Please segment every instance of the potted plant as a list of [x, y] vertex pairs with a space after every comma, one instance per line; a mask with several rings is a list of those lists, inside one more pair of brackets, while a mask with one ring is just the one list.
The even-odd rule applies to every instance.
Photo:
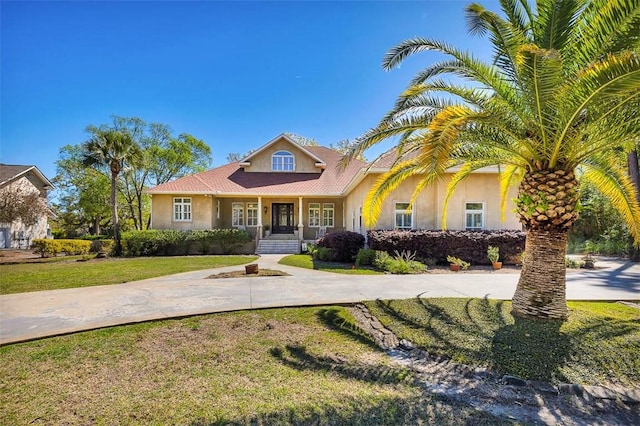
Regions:
[[492, 263], [493, 269], [497, 270], [502, 268], [502, 262], [499, 262], [499, 247], [493, 246], [489, 246], [487, 250], [487, 255], [489, 259]]
[[447, 256], [447, 260], [450, 264], [450, 269], [453, 271], [459, 271], [460, 269], [465, 270], [470, 266], [470, 263], [463, 260], [457, 257], [451, 256]]
[[264, 229], [264, 233], [265, 237], [269, 237], [271, 232], [270, 231], [270, 226], [268, 225], [264, 225], [263, 228]]

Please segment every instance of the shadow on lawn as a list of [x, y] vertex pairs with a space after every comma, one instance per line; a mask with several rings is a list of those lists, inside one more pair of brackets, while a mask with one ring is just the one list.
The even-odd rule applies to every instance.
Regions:
[[354, 398], [344, 401], [339, 406], [313, 405], [284, 409], [279, 411], [255, 415], [245, 419], [237, 419], [219, 418], [212, 421], [208, 420], [195, 420], [190, 426], [239, 425], [361, 425], [405, 425], [422, 424], [483, 426], [496, 425], [509, 425], [514, 424], [494, 416], [468, 408], [461, 404], [447, 401], [443, 398], [419, 396], [401, 397]]
[[433, 354], [438, 354], [462, 363], [478, 363], [488, 366], [502, 374], [510, 374], [529, 379], [548, 381], [555, 379], [563, 379], [560, 369], [567, 361], [571, 348], [570, 337], [559, 330], [563, 322], [555, 322], [515, 319], [507, 313], [508, 307], [504, 301], [491, 301], [487, 299], [467, 299], [461, 309], [446, 309], [423, 298], [416, 298], [409, 310], [405, 304], [394, 306], [392, 301], [377, 300], [376, 304], [391, 320], [390, 327], [399, 331], [400, 337], [404, 337], [403, 329], [410, 330], [407, 337]]
[[[379, 300], [369, 306], [380, 320], [400, 338], [409, 339], [433, 355], [440, 355], [460, 363], [488, 366], [498, 373], [518, 376], [526, 379], [551, 382], [572, 380], [566, 374], [587, 374], [586, 381], [591, 382], [605, 381], [626, 385], [635, 382], [640, 375], [640, 369], [635, 359], [639, 342], [640, 328], [637, 317], [623, 319], [575, 308], [570, 314], [570, 323], [514, 318], [510, 315], [510, 302], [485, 299], [451, 300], [434, 300], [416, 298], [411, 300], [391, 301]], [[606, 365], [619, 365], [625, 368], [614, 368], [615, 376]]]

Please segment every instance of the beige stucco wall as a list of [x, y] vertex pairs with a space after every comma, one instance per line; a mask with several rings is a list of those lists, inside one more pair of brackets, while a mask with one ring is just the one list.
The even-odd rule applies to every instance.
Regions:
[[[174, 195], [154, 194], [152, 197], [152, 229], [199, 230], [210, 229], [215, 226], [213, 221], [215, 208], [213, 197], [201, 195]], [[192, 199], [192, 220], [188, 222], [176, 221], [173, 220], [173, 199], [177, 197], [180, 198], [188, 197]]]
[[[512, 212], [514, 206], [512, 201], [508, 201], [504, 223], [501, 219], [499, 186], [497, 174], [473, 174], [457, 187], [453, 196], [449, 201], [447, 220], [447, 229], [457, 230], [464, 229], [465, 203], [470, 202], [484, 202], [485, 229], [521, 229], [521, 226]], [[436, 184], [423, 190], [417, 200], [413, 210], [413, 229], [443, 229], [442, 212], [445, 191], [450, 178], [446, 178]], [[368, 192], [380, 175], [375, 174], [366, 176], [350, 193], [346, 199], [346, 210], [347, 214], [346, 229], [362, 233], [366, 232], [366, 226], [363, 219], [361, 229], [360, 224], [360, 209]], [[415, 188], [419, 181], [418, 177], [412, 177], [403, 182], [396, 190], [385, 199], [382, 205], [380, 218], [372, 229], [393, 229], [395, 225], [395, 202], [409, 202]], [[514, 186], [510, 191], [509, 200], [515, 198], [517, 190]]]
[[[250, 159], [251, 166], [244, 166], [244, 172], [272, 172], [272, 155], [276, 152], [282, 150], [287, 151], [294, 155], [295, 159], [295, 173], [320, 173], [321, 169], [315, 166], [316, 161], [305, 153], [297, 146], [283, 139], [281, 139], [270, 146], [266, 149]], [[276, 172], [279, 173], [289, 173], [287, 172]]]

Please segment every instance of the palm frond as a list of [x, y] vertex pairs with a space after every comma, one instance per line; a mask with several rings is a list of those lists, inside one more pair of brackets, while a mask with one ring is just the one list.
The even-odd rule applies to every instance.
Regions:
[[366, 195], [363, 205], [363, 215], [366, 227], [373, 227], [379, 219], [384, 199], [403, 182], [409, 177], [419, 173], [419, 166], [411, 161], [406, 161], [398, 165], [380, 176]]
[[631, 181], [623, 168], [609, 157], [603, 156], [594, 156], [583, 164], [583, 174], [580, 178], [591, 182], [604, 195], [608, 198], [613, 206], [620, 212], [632, 235], [636, 246], [640, 248], [640, 206], [634, 185]]

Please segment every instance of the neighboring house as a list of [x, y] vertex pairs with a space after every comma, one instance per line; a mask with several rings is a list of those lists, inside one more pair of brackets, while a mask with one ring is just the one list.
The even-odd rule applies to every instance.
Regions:
[[[12, 199], [7, 195], [9, 191], [21, 194], [36, 194], [46, 202], [48, 191], [53, 189], [53, 185], [40, 171], [36, 166], [24, 165], [12, 165], [0, 164], [0, 194], [5, 198], [2, 202]], [[35, 223], [31, 224], [25, 224], [20, 220], [16, 220], [11, 223], [0, 223], [0, 248], [28, 248], [34, 239], [50, 237], [51, 236], [48, 224], [48, 216], [50, 212], [44, 212], [35, 218]]]
[[[366, 234], [362, 216], [362, 208], [365, 197], [375, 180], [393, 164], [394, 154], [392, 150], [371, 164], [355, 160], [343, 170], [336, 168], [342, 154], [334, 150], [319, 146], [300, 146], [285, 135], [280, 135], [240, 161], [172, 181], [152, 188], [147, 191], [152, 197], [152, 228], [190, 230], [234, 227], [248, 230], [257, 240], [264, 238], [266, 229], [273, 234], [297, 234], [299, 239], [310, 241], [327, 232], [346, 230]], [[510, 211], [515, 207], [509, 202], [505, 221], [501, 221], [501, 209], [497, 169], [488, 169], [474, 174], [458, 186], [456, 193], [449, 201], [447, 229], [522, 229], [517, 219]], [[424, 190], [411, 211], [406, 211], [418, 178], [406, 181], [384, 201], [380, 218], [374, 229], [440, 229], [443, 199], [447, 183], [446, 179]], [[512, 188], [512, 197], [516, 196], [516, 188]]]

